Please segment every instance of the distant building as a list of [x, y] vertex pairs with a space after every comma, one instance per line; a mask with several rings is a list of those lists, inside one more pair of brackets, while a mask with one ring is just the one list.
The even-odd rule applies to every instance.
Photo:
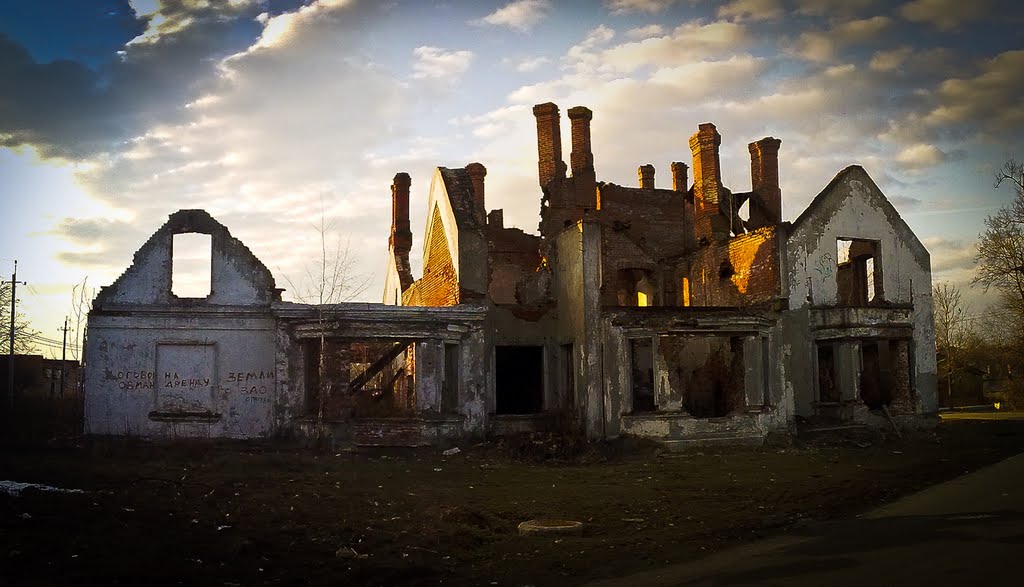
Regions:
[[[259, 436], [307, 432], [319, 420], [330, 422], [333, 435], [366, 444], [416, 444], [533, 430], [576, 430], [594, 439], [630, 434], [672, 443], [719, 440], [760, 441], [769, 431], [790, 429], [797, 417], [843, 422], [883, 423], [882, 406], [908, 424], [936, 411], [936, 371], [929, 254], [862, 167], [844, 168], [793, 223], [783, 222], [777, 160], [781, 141], [768, 137], [750, 144], [751, 188], [735, 192], [722, 184], [717, 129], [702, 123], [689, 142], [693, 165], [672, 163], [670, 187], [656, 188], [654, 167], [639, 166], [637, 188], [597, 181], [590, 141], [590, 109], [570, 108], [571, 138], [570, 166], [562, 161], [558, 106], [548, 103], [533, 108], [538, 131], [540, 224], [538, 236], [504, 226], [502, 211], [485, 209], [485, 166], [475, 162], [461, 169], [436, 168], [429, 188], [421, 278], [413, 279], [409, 217], [411, 177], [399, 172], [392, 186], [392, 224], [383, 304], [306, 305], [282, 302], [269, 271], [220, 224], [202, 210], [179, 210], [139, 251], [131, 268], [98, 296], [89, 319], [86, 427], [89, 432], [154, 436]], [[179, 298], [171, 294], [173, 236], [190, 231], [212, 235], [211, 292], [206, 298]]]
[[[78, 362], [73, 360], [47, 359], [40, 355], [15, 355], [15, 385], [16, 397], [26, 397], [45, 398], [79, 394], [81, 366]], [[0, 398], [7, 402], [9, 379], [9, 355], [1, 355], [0, 360]]]

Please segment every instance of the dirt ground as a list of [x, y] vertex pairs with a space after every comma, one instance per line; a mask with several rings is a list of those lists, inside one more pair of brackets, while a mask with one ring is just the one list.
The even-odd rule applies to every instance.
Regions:
[[[155, 444], [107, 439], [78, 439], [41, 447], [7, 446], [0, 451], [0, 479], [84, 490], [83, 494], [26, 489], [16, 496], [0, 492], [0, 585], [526, 585], [570, 585], [692, 559], [810, 521], [850, 515], [1019, 452], [1024, 446], [1024, 422], [959, 420], [900, 439], [873, 433], [831, 433], [775, 440], [761, 448], [706, 448], [665, 454], [644, 443], [609, 443], [570, 455], [555, 441], [539, 438], [463, 446], [458, 454], [446, 457], [438, 449], [321, 451], [279, 445], [228, 443]], [[562, 518], [585, 522], [579, 535], [519, 536], [516, 525], [530, 518]]]

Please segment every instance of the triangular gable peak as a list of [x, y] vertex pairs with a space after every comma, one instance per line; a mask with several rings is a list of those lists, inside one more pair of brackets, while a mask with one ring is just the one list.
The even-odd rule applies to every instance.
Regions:
[[[432, 239], [443, 233], [447, 241], [447, 247], [457, 276], [461, 281], [462, 273], [460, 254], [460, 231], [463, 235], [467, 231], [482, 232], [483, 225], [476, 210], [472, 182], [466, 169], [453, 169], [438, 167], [433, 175], [428, 198], [427, 219], [423, 252], [423, 268], [429, 267], [431, 251], [442, 249], [432, 246]], [[439, 220], [442, 224], [442, 230], [438, 231], [434, 225]]]
[[[133, 262], [113, 284], [102, 288], [94, 303], [94, 308], [100, 309], [107, 304], [152, 305], [210, 305], [269, 306], [271, 302], [280, 300], [280, 292], [269, 269], [240, 241], [232, 236], [226, 227], [204, 210], [191, 209], [178, 211], [170, 215], [168, 220], [134, 253]], [[211, 292], [206, 298], [179, 298], [172, 293], [173, 255], [173, 236], [187, 233], [208, 234], [211, 238]]]
[[851, 165], [840, 171], [812, 201], [792, 224], [789, 233], [792, 235], [809, 229], [812, 219], [826, 223], [848, 200], [858, 199], [881, 211], [888, 222], [906, 244], [925, 260], [929, 259], [929, 253], [926, 248], [867, 172], [859, 165]]
[[918, 296], [930, 294], [930, 257], [928, 251], [866, 172], [861, 166], [850, 166], [839, 173], [814, 199], [803, 213], [789, 226], [786, 247], [790, 306], [847, 304], [854, 303], [839, 294], [839, 272], [848, 260], [842, 258], [844, 252], [849, 256], [856, 246], [860, 258], [872, 257], [874, 292], [868, 298], [889, 303], [911, 304]]

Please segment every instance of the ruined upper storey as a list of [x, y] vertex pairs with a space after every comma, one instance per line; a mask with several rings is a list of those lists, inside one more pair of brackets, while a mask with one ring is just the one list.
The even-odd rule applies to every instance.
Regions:
[[[167, 222], [156, 231], [134, 255], [132, 265], [112, 284], [101, 289], [93, 304], [94, 309], [101, 310], [108, 305], [267, 306], [281, 299], [281, 290], [277, 288], [271, 272], [242, 242], [232, 236], [226, 227], [204, 210], [190, 209], [178, 211], [170, 215]], [[172, 290], [176, 269], [174, 265], [174, 236], [188, 233], [209, 234], [209, 294], [203, 297], [178, 297]]]
[[[693, 185], [688, 185], [688, 166], [682, 162], [671, 163], [672, 185], [670, 189], [655, 189], [655, 168], [649, 164], [638, 166], [639, 188], [626, 188], [597, 182], [591, 140], [592, 111], [582, 106], [571, 107], [567, 112], [570, 121], [572, 149], [569, 168], [562, 159], [559, 108], [553, 103], [543, 103], [533, 107], [537, 127], [538, 177], [543, 192], [540, 233], [547, 238], [585, 217], [622, 223], [630, 220], [624, 216], [644, 217], [644, 206], [652, 201], [661, 213], [661, 217], [682, 224], [694, 244], [717, 241], [782, 222], [782, 205], [778, 166], [779, 139], [768, 137], [748, 144], [751, 163], [751, 190], [744, 192], [734, 192], [722, 184], [719, 151], [721, 138], [714, 124], [703, 122], [689, 140], [692, 159]], [[745, 219], [740, 212], [745, 203], [749, 203]]]

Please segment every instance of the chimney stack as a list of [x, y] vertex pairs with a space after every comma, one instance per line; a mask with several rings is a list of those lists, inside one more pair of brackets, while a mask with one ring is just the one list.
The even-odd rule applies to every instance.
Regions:
[[688, 166], [682, 162], [672, 162], [671, 167], [673, 190], [677, 192], [684, 192], [688, 191]]
[[748, 226], [753, 229], [780, 223], [782, 219], [782, 203], [781, 192], [779, 183], [778, 156], [781, 140], [773, 137], [766, 137], [747, 146], [751, 157], [751, 179], [752, 187], [755, 197], [751, 199]]
[[572, 173], [574, 177], [588, 172], [594, 174], [594, 163], [591, 148], [590, 123], [594, 114], [591, 110], [582, 106], [577, 106], [569, 109], [567, 113], [571, 124], [571, 138], [572, 150], [570, 156]]
[[689, 143], [693, 157], [694, 184], [695, 234], [698, 241], [706, 241], [729, 238], [729, 218], [721, 214], [719, 207], [719, 199], [721, 187], [721, 179], [719, 153], [721, 138], [714, 124], [710, 123], [699, 124], [698, 132], [691, 136]]
[[395, 175], [391, 186], [392, 194], [393, 219], [389, 241], [389, 246], [399, 255], [408, 255], [412, 245], [412, 236], [410, 228], [409, 211], [409, 194], [411, 179], [408, 173], [400, 172]]
[[654, 165], [649, 164], [638, 167], [638, 173], [640, 188], [645, 189], [655, 189], [655, 170]]
[[487, 216], [487, 225], [491, 227], [498, 228], [503, 228], [503, 209], [496, 209], [489, 212]]
[[472, 188], [477, 211], [477, 215], [481, 222], [485, 222], [486, 215], [485, 198], [485, 177], [487, 173], [485, 166], [477, 162], [466, 165], [465, 169], [469, 175], [472, 183]]
[[537, 132], [539, 163], [539, 182], [541, 187], [545, 187], [552, 179], [565, 177], [565, 165], [562, 160], [559, 115], [558, 106], [549, 102], [533, 106], [533, 111], [537, 125]]

